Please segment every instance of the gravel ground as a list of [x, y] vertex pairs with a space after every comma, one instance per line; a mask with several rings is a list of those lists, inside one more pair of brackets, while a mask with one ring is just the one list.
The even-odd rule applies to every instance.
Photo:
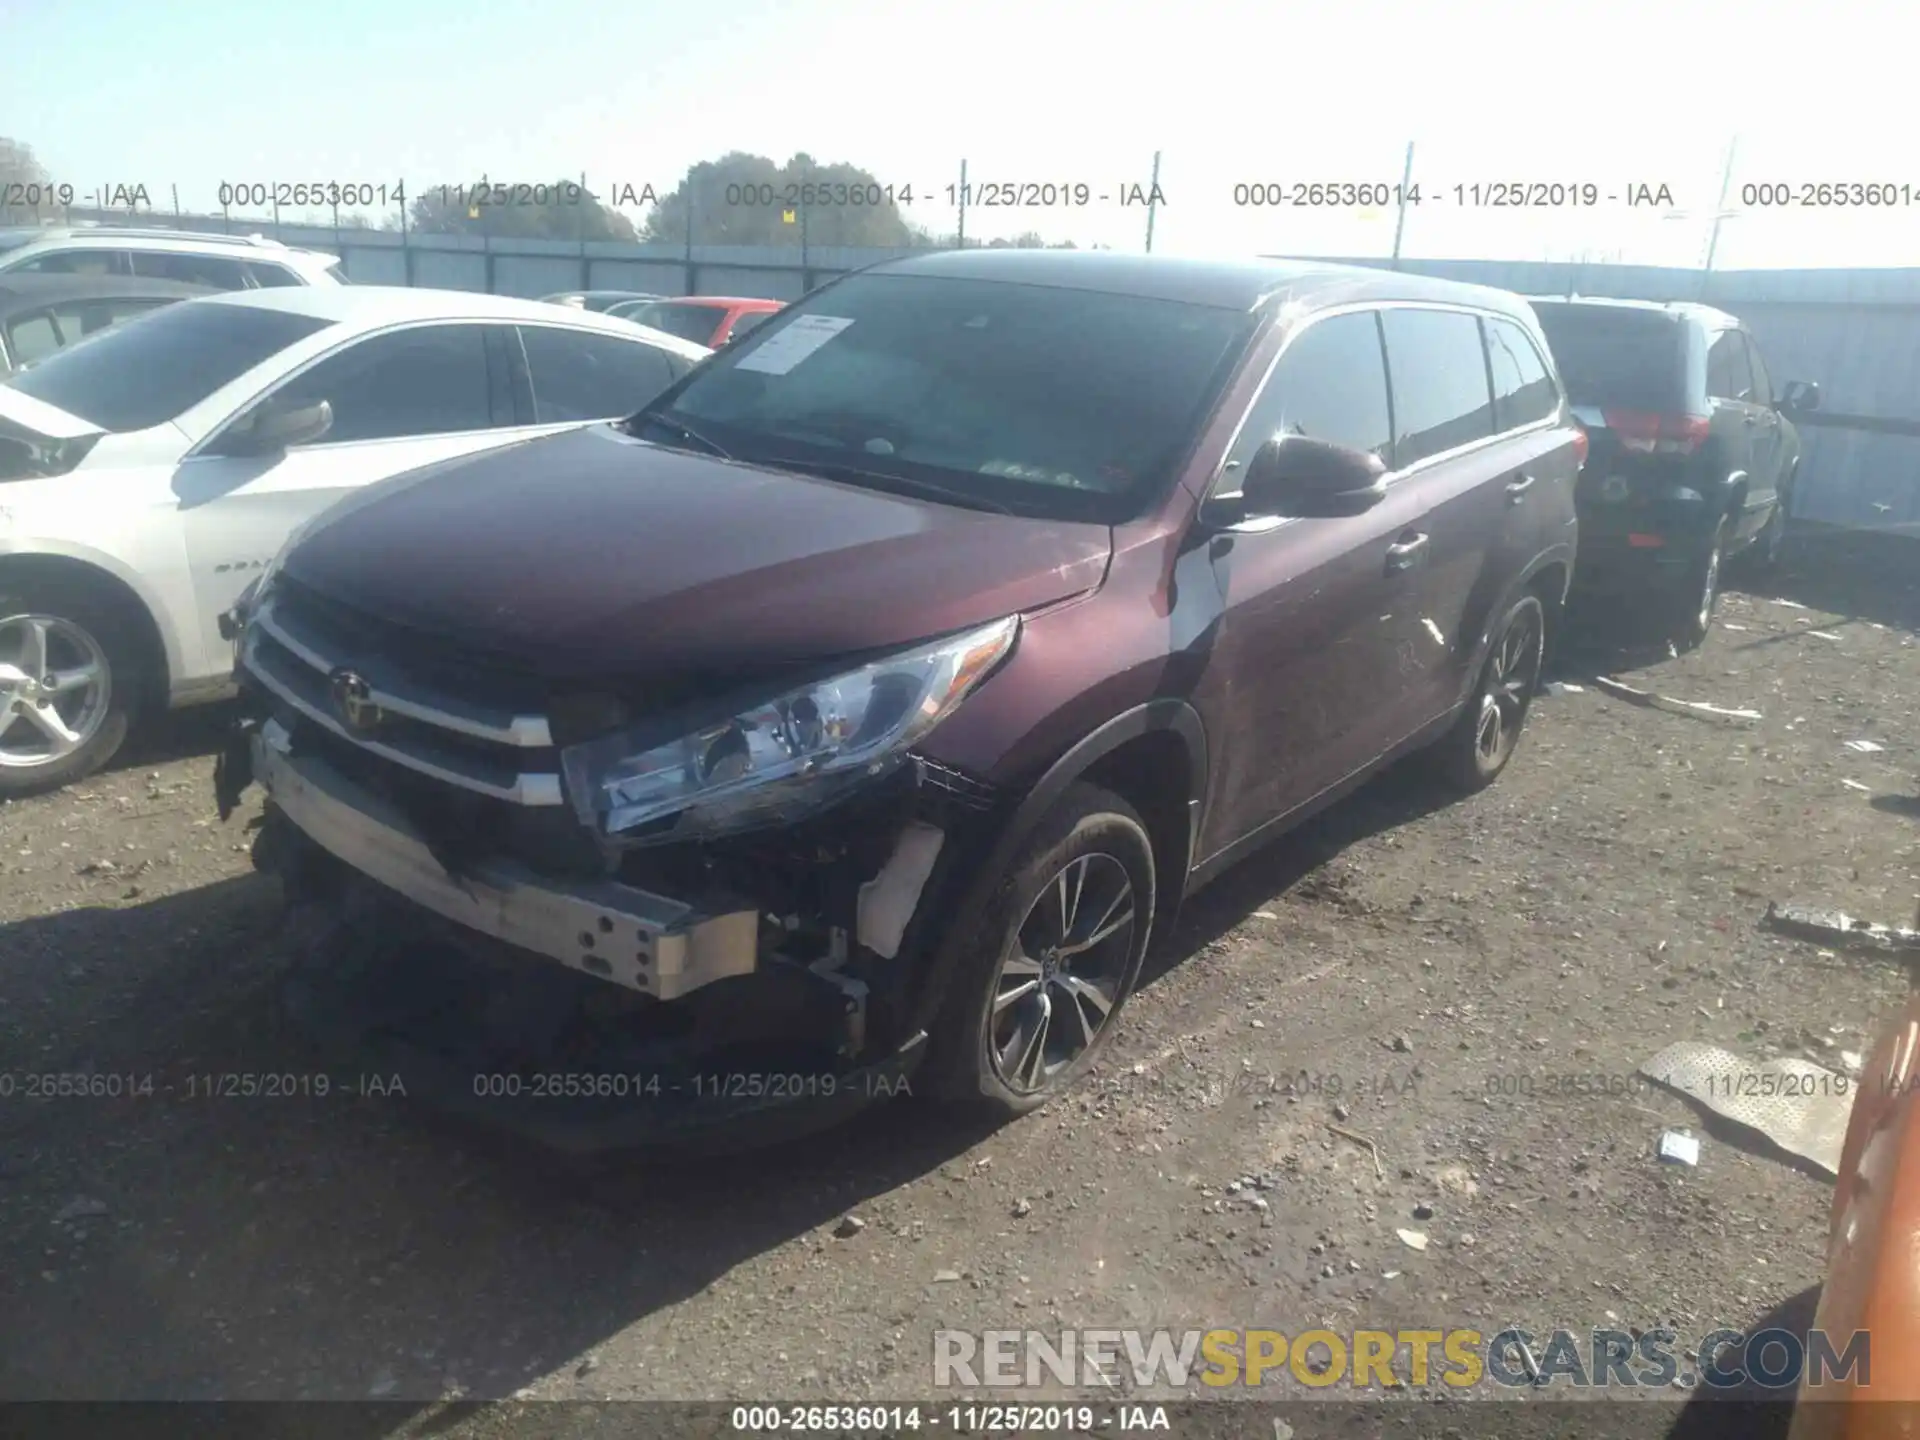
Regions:
[[[1451, 805], [1409, 775], [1389, 775], [1204, 891], [1163, 946], [1101, 1072], [1049, 1111], [986, 1134], [901, 1101], [806, 1146], [696, 1165], [634, 1162], [591, 1176], [382, 1096], [324, 1098], [201, 1099], [190, 1076], [319, 1068], [275, 1018], [274, 889], [250, 871], [241, 817], [222, 827], [210, 805], [212, 720], [182, 716], [154, 753], [65, 794], [0, 805], [0, 1075], [14, 1077], [0, 1104], [0, 1398], [489, 1398], [925, 1399], [936, 1327], [1531, 1326], [1743, 1327], [1807, 1297], [1823, 1271], [1828, 1184], [1725, 1133], [1707, 1134], [1698, 1169], [1656, 1164], [1651, 1149], [1664, 1125], [1700, 1124], [1685, 1102], [1632, 1081], [1635, 1065], [1674, 1039], [1701, 1039], [1755, 1057], [1857, 1050], [1905, 992], [1897, 968], [1770, 935], [1758, 923], [1769, 899], [1813, 898], [1886, 922], [1911, 923], [1920, 876], [1915, 717], [1920, 714], [1920, 589], [1912, 545], [1817, 537], [1764, 591], [1728, 595], [1721, 627], [1694, 656], [1566, 658], [1568, 680], [1604, 667], [1669, 695], [1764, 712], [1752, 723], [1641, 710], [1590, 688], [1542, 697], [1513, 768], [1491, 792]], [[150, 1077], [140, 1098], [24, 1098], [32, 1074]], [[491, 1434], [542, 1434], [500, 1408], [471, 1421]]]

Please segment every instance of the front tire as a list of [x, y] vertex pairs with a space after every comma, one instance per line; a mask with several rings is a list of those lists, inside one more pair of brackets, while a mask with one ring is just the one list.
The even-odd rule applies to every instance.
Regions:
[[1545, 653], [1546, 624], [1544, 607], [1538, 597], [1529, 593], [1514, 603], [1496, 628], [1476, 691], [1457, 722], [1437, 744], [1432, 755], [1444, 780], [1468, 794], [1488, 787], [1504, 771], [1514, 752], [1538, 686]]
[[126, 740], [140, 690], [134, 651], [124, 637], [124, 627], [115, 609], [84, 589], [49, 583], [0, 594], [0, 799], [52, 790], [95, 773], [112, 759]]
[[1151, 932], [1157, 880], [1150, 837], [1140, 816], [1123, 798], [1091, 785], [1075, 784], [1047, 814], [1013, 860], [972, 933], [933, 1033], [923, 1078], [936, 1098], [980, 1107], [1007, 1119], [1039, 1108], [1073, 1085], [1108, 1043], [1138, 976]]

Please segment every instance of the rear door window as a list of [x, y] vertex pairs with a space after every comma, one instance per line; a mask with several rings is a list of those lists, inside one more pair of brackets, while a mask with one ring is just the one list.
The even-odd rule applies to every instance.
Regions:
[[1709, 347], [1707, 359], [1707, 386], [1710, 397], [1744, 402], [1750, 398], [1753, 388], [1752, 376], [1743, 335], [1737, 329], [1718, 332]]
[[1559, 394], [1552, 376], [1528, 333], [1513, 322], [1488, 317], [1483, 320], [1489, 366], [1493, 381], [1495, 426], [1502, 432], [1530, 425], [1551, 417], [1559, 407]]
[[1679, 318], [1664, 311], [1621, 306], [1558, 302], [1535, 302], [1534, 308], [1571, 401], [1576, 405], [1656, 412], [1679, 412], [1689, 409], [1685, 365], [1685, 334]]
[[1492, 398], [1477, 316], [1461, 312], [1396, 308], [1382, 312], [1395, 425], [1394, 467], [1400, 468], [1494, 434]]
[[135, 251], [132, 258], [135, 273], [141, 276], [179, 281], [225, 290], [237, 290], [251, 288], [247, 265], [238, 259], [186, 253]]
[[535, 424], [603, 420], [631, 415], [677, 379], [663, 352], [637, 338], [631, 341], [613, 336], [549, 326], [521, 326], [520, 332], [525, 351], [535, 410]]

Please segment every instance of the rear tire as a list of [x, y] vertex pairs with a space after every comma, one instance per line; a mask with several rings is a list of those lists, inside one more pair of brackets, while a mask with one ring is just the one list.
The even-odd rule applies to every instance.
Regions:
[[1443, 780], [1466, 794], [1486, 788], [1502, 773], [1514, 753], [1540, 679], [1546, 640], [1545, 610], [1538, 596], [1529, 593], [1516, 601], [1497, 626], [1479, 680], [1464, 712], [1430, 754]]
[[1157, 886], [1152, 845], [1144, 821], [1123, 798], [1089, 784], [1074, 784], [1048, 813], [1020, 849], [968, 937], [942, 1012], [932, 1028], [928, 1059], [919, 1077], [936, 1098], [1010, 1118], [1036, 1110], [1072, 1086], [1106, 1047], [1135, 984], [1151, 933]]
[[57, 581], [37, 581], [0, 591], [0, 799], [53, 790], [97, 772], [120, 750], [128, 734], [143, 689], [139, 646], [130, 638], [120, 609], [85, 586]]
[[1720, 582], [1726, 559], [1726, 547], [1731, 525], [1730, 517], [1722, 517], [1700, 553], [1686, 570], [1686, 577], [1676, 601], [1669, 635], [1678, 650], [1684, 652], [1697, 649], [1710, 633], [1720, 599]]

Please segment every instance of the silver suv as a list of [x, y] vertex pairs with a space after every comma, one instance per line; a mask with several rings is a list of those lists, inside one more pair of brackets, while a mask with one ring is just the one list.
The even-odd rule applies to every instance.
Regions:
[[185, 282], [225, 290], [347, 283], [338, 257], [314, 251], [295, 249], [259, 235], [243, 236], [167, 229], [100, 226], [96, 227], [0, 229], [0, 274], [21, 273], [137, 276]]

